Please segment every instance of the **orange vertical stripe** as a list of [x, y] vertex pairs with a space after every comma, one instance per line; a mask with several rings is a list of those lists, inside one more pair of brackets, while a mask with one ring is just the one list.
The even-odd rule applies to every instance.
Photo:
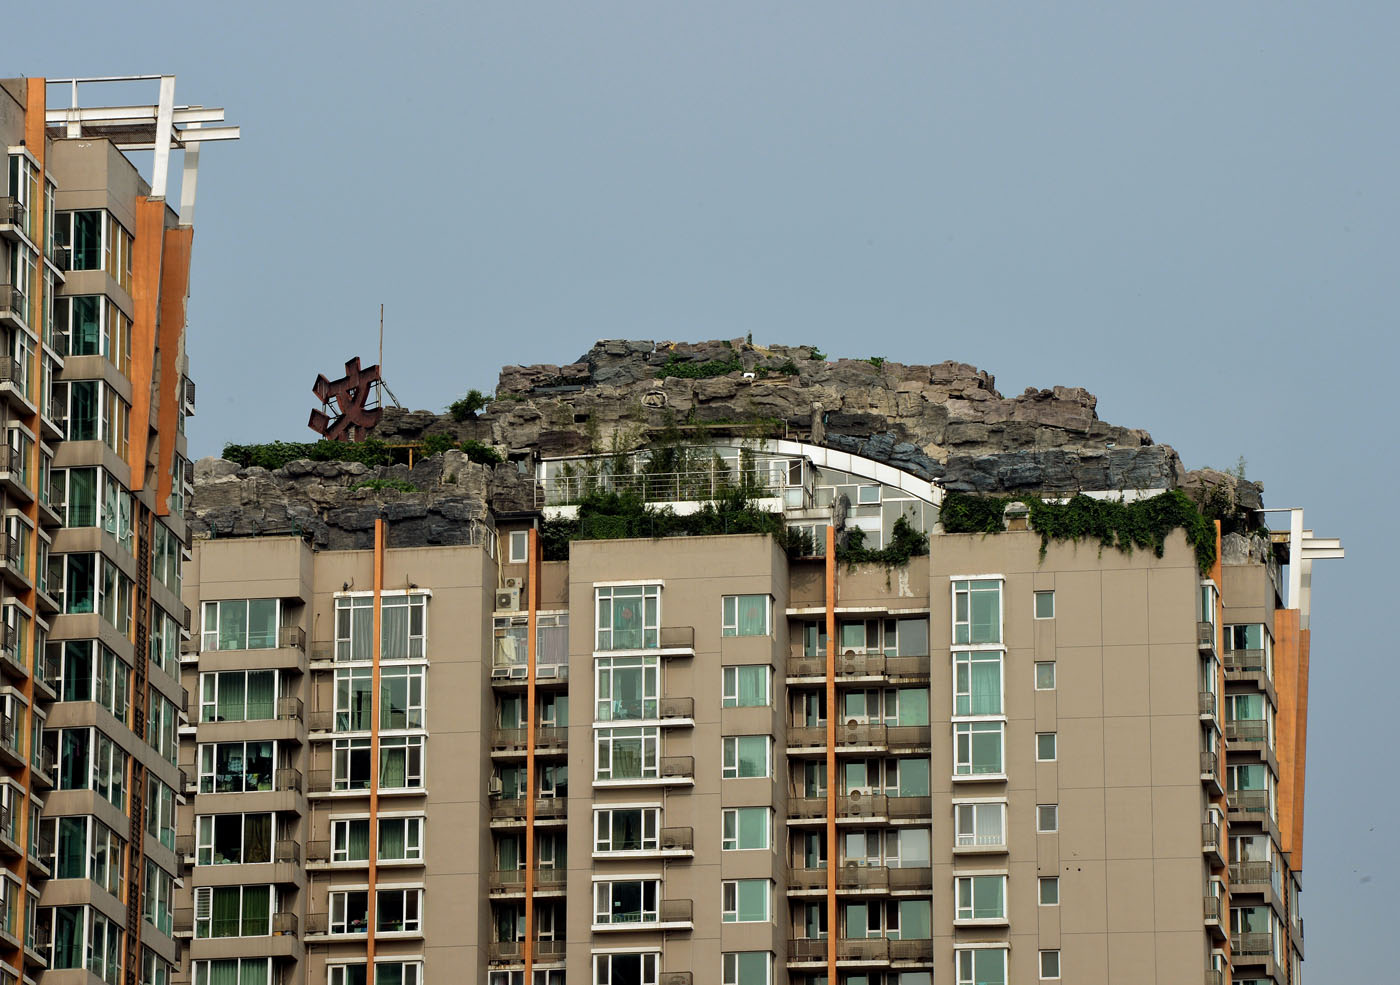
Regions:
[[382, 517], [375, 520], [375, 533], [373, 563], [372, 652], [372, 681], [370, 729], [371, 735], [369, 833], [368, 901], [366, 954], [367, 958], [367, 981], [372, 982], [375, 956], [375, 930], [377, 909], [376, 890], [377, 868], [377, 831], [379, 768], [379, 718], [380, 708], [382, 599], [384, 574], [385, 522]]
[[826, 651], [826, 716], [827, 720], [826, 779], [827, 786], [826, 825], [828, 945], [828, 982], [834, 985], [839, 981], [837, 974], [837, 956], [839, 936], [839, 917], [837, 897], [838, 849], [836, 829], [838, 779], [836, 765], [836, 726], [837, 716], [835, 674], [835, 656], [837, 645], [835, 607], [836, 603], [836, 560], [835, 527], [828, 525], [826, 529], [825, 580], [827, 646]]
[[[172, 474], [180, 407], [183, 397], [183, 374], [178, 371], [185, 325], [193, 228], [164, 229], [164, 243], [158, 311], [157, 344], [161, 354], [162, 371], [157, 402], [158, 425], [156, 476], [156, 513], [163, 516], [169, 515], [169, 498], [173, 483]], [[149, 425], [133, 411], [132, 434], [145, 431]]]
[[1289, 858], [1290, 867], [1295, 870], [1300, 867], [1295, 853], [1301, 846], [1295, 842], [1295, 814], [1301, 810], [1301, 801], [1297, 798], [1296, 767], [1297, 763], [1300, 665], [1299, 626], [1300, 612], [1296, 609], [1278, 609], [1274, 616], [1275, 642], [1273, 652], [1273, 669], [1277, 703], [1275, 735], [1275, 751], [1279, 766], [1278, 805], [1278, 824], [1282, 850]]
[[[137, 195], [135, 219], [136, 226], [132, 254], [132, 296], [134, 308], [131, 328], [132, 356], [129, 375], [132, 386], [129, 441], [126, 459], [131, 469], [131, 488], [134, 493], [145, 488], [150, 431], [149, 422], [154, 379], [156, 336], [164, 240], [165, 201]], [[175, 375], [175, 354], [171, 353], [163, 367], [163, 376]]]
[[528, 533], [528, 572], [526, 590], [527, 612], [527, 701], [525, 721], [527, 736], [527, 795], [526, 799], [524, 904], [525, 908], [524, 982], [531, 983], [533, 966], [535, 861], [536, 774], [535, 751], [536, 746], [535, 727], [537, 636], [537, 614], [539, 598], [540, 546], [537, 529], [531, 528]]
[[1307, 723], [1310, 658], [1310, 629], [1300, 629], [1298, 633], [1298, 666], [1293, 768], [1294, 774], [1292, 837], [1292, 848], [1290, 867], [1293, 872], [1300, 872], [1303, 866]]

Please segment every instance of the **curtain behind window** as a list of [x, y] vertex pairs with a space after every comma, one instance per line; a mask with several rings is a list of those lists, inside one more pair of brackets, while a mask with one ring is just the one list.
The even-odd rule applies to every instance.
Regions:
[[269, 720], [274, 717], [275, 693], [275, 673], [270, 671], [247, 672], [247, 709], [246, 716], [248, 720]]
[[217, 938], [241, 936], [240, 929], [240, 887], [214, 887], [212, 897], [211, 937]]
[[243, 847], [243, 862], [248, 863], [264, 863], [272, 861], [271, 854], [272, 818], [271, 813], [244, 814]]
[[404, 834], [406, 822], [402, 819], [388, 819], [380, 822], [378, 834], [379, 838], [378, 854], [380, 859], [400, 859], [404, 857], [405, 843]]
[[766, 635], [767, 629], [766, 620], [768, 599], [766, 595], [738, 596], [738, 635], [743, 636], [759, 636]]
[[216, 709], [217, 721], [242, 721], [245, 715], [246, 697], [246, 680], [244, 674], [236, 672], [219, 675], [218, 686], [218, 697]]
[[974, 661], [970, 664], [971, 686], [971, 715], [993, 715], [1001, 713], [1001, 670], [1000, 661]]
[[347, 825], [347, 852], [350, 860], [367, 860], [369, 856], [369, 820], [352, 820]]
[[409, 658], [409, 606], [397, 604], [381, 604], [381, 658], [387, 660]]
[[242, 906], [241, 936], [262, 936], [270, 934], [270, 893], [267, 887], [257, 886], [244, 888]]
[[248, 626], [247, 602], [241, 601], [219, 602], [219, 636], [218, 649], [223, 650], [245, 649], [247, 644]]
[[403, 787], [406, 783], [406, 750], [399, 746], [398, 748], [381, 749], [380, 758], [379, 783], [381, 787], [392, 788]]
[[200, 985], [207, 979], [208, 985], [239, 985], [239, 962], [236, 958], [208, 961], [208, 977], [198, 979]]
[[248, 637], [247, 648], [252, 649], [274, 648], [277, 643], [277, 626], [278, 604], [277, 599], [256, 599], [248, 601]]

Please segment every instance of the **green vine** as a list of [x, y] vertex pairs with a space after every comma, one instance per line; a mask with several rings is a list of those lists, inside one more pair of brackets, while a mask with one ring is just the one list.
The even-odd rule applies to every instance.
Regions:
[[672, 353], [664, 363], [657, 369], [657, 377], [662, 378], [669, 377], [695, 379], [712, 378], [743, 370], [742, 361], [737, 355], [725, 360], [714, 360], [698, 363], [685, 360]]
[[683, 516], [674, 514], [669, 508], [650, 509], [637, 494], [595, 493], [580, 500], [576, 517], [547, 520], [541, 525], [541, 542], [545, 560], [568, 560], [570, 543], [579, 540], [595, 540], [738, 534], [769, 534], [785, 545], [786, 533], [782, 516], [759, 509], [748, 497], [743, 489], [724, 490], [714, 501], [704, 503], [697, 512]]
[[983, 497], [953, 492], [946, 495], [941, 512], [941, 521], [947, 533], [999, 533], [1004, 529], [1003, 512], [1011, 502], [1023, 502], [1030, 508], [1030, 527], [1041, 535], [1040, 557], [1043, 561], [1050, 541], [1098, 540], [1101, 548], [1112, 548], [1129, 555], [1135, 548], [1150, 549], [1156, 557], [1163, 557], [1167, 537], [1176, 529], [1182, 529], [1195, 554], [1199, 571], [1208, 572], [1216, 560], [1216, 535], [1214, 525], [1183, 492], [1174, 490], [1130, 503], [1097, 499], [1080, 494], [1062, 503], [1048, 502], [1035, 496]]
[[892, 567], [906, 565], [914, 556], [926, 556], [929, 552], [929, 540], [927, 534], [914, 528], [905, 517], [901, 516], [894, 521], [889, 542], [882, 550], [865, 547], [865, 530], [853, 527], [847, 531], [844, 542], [836, 547], [836, 556], [838, 561], [852, 566], [863, 563], [874, 563]]
[[225, 444], [222, 454], [223, 459], [235, 462], [241, 467], [260, 467], [275, 471], [296, 460], [360, 462], [369, 466], [388, 465], [407, 460], [407, 449], [392, 449], [379, 439], [370, 438], [362, 442], [350, 442], [322, 440], [315, 442], [286, 442], [280, 441], [258, 444]]

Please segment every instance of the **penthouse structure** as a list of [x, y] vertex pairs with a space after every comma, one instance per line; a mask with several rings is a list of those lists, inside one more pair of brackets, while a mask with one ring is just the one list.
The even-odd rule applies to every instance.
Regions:
[[[295, 462], [274, 473], [202, 464], [200, 525], [183, 586], [198, 627], [181, 659], [199, 694], [180, 756], [193, 808], [178, 821], [185, 878], [175, 928], [192, 939], [182, 974], [200, 985], [241, 981], [343, 985], [697, 985], [999, 985], [1032, 981], [1297, 984], [1303, 948], [1300, 889], [1311, 563], [1341, 549], [1310, 534], [1296, 509], [1228, 536], [1188, 506], [1158, 553], [1043, 537], [1025, 503], [997, 504], [995, 532], [960, 533], [940, 482], [820, 442], [707, 436], [661, 472], [657, 444], [628, 456], [522, 456], [491, 471], [450, 450], [407, 472], [425, 493], [361, 491], [365, 467]], [[274, 492], [315, 480], [321, 512], [270, 503]], [[1161, 488], [1116, 497], [1186, 503]], [[254, 486], [263, 491], [256, 515], [235, 504]], [[621, 493], [630, 517], [595, 496]]]
[[[178, 790], [178, 729], [186, 704], [177, 653], [189, 619], [180, 595], [186, 541], [185, 504], [193, 479], [183, 430], [195, 406], [184, 343], [198, 143], [237, 137], [237, 128], [199, 127], [222, 120], [222, 111], [175, 105], [173, 76], [130, 79], [0, 79], [0, 143], [6, 162], [0, 181], [0, 411], [0, 516], [0, 622], [0, 984], [94, 981], [167, 985], [181, 955], [172, 927], [174, 891], [182, 870], [174, 851]], [[122, 84], [152, 100], [151, 105], [90, 105], [83, 100]], [[181, 210], [166, 199], [171, 150], [184, 152]], [[144, 178], [125, 153], [133, 148], [152, 151], [152, 172]]]

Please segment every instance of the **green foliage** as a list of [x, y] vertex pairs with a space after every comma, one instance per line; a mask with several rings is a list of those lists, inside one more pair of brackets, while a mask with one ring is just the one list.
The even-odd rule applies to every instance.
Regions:
[[370, 479], [355, 483], [351, 488], [352, 490], [365, 489], [380, 491], [388, 490], [413, 493], [420, 492], [419, 487], [405, 480], [395, 479]]
[[795, 376], [799, 375], [800, 370], [794, 361], [789, 358], [777, 367], [773, 369], [773, 372], [787, 376]]
[[999, 497], [980, 497], [959, 493], [946, 494], [940, 518], [947, 533], [997, 533], [1003, 530], [1002, 512], [1009, 503], [1020, 501], [1029, 505], [1031, 527], [1040, 534], [1042, 560], [1051, 541], [1097, 540], [1101, 548], [1113, 548], [1129, 555], [1135, 548], [1150, 549], [1159, 558], [1163, 556], [1166, 539], [1173, 530], [1182, 529], [1196, 556], [1200, 572], [1208, 572], [1216, 559], [1215, 526], [1182, 491], [1174, 490], [1130, 503], [1076, 495], [1064, 503], [1052, 503], [1033, 496]]
[[454, 420], [460, 423], [475, 417], [478, 412], [486, 406], [489, 398], [479, 390], [473, 389], [468, 391], [466, 395], [449, 405], [448, 410]]
[[824, 361], [827, 359], [827, 355], [816, 347], [812, 347], [808, 357], [811, 361]]
[[877, 563], [890, 567], [906, 565], [912, 557], [928, 555], [929, 551], [928, 535], [914, 528], [905, 517], [901, 516], [896, 519], [891, 531], [890, 541], [885, 548], [877, 550], [865, 546], [865, 531], [859, 528], [852, 528], [847, 531], [845, 541], [837, 546], [837, 561], [851, 565], [863, 563]]
[[884, 365], [885, 358], [881, 356], [873, 356], [865, 360], [878, 369]]
[[360, 462], [369, 466], [392, 465], [400, 456], [406, 461], [406, 452], [401, 456], [396, 455], [397, 449], [392, 449], [378, 439], [371, 438], [361, 442], [347, 442], [323, 440], [315, 442], [285, 442], [281, 441], [259, 444], [226, 444], [221, 457], [244, 467], [260, 467], [272, 470], [278, 469], [295, 460]]
[[736, 355], [726, 360], [712, 360], [701, 363], [689, 362], [672, 353], [657, 371], [657, 376], [661, 378], [668, 377], [695, 379], [712, 378], [743, 370], [742, 360]]
[[601, 492], [590, 494], [579, 501], [577, 517], [548, 520], [541, 525], [541, 541], [545, 560], [568, 560], [570, 542], [577, 540], [592, 540], [736, 534], [770, 534], [784, 544], [785, 530], [781, 514], [763, 511], [753, 504], [743, 489], [733, 488], [722, 491], [715, 500], [704, 503], [696, 513], [680, 516], [670, 510], [649, 508], [635, 492], [620, 493]]
[[456, 447], [456, 443], [450, 435], [443, 433], [431, 434], [422, 440], [418, 450], [423, 457], [428, 457], [439, 454]]
[[473, 439], [467, 439], [458, 446], [461, 451], [465, 453], [469, 460], [473, 462], [490, 466], [501, 464], [505, 461], [504, 457], [493, 448]]

